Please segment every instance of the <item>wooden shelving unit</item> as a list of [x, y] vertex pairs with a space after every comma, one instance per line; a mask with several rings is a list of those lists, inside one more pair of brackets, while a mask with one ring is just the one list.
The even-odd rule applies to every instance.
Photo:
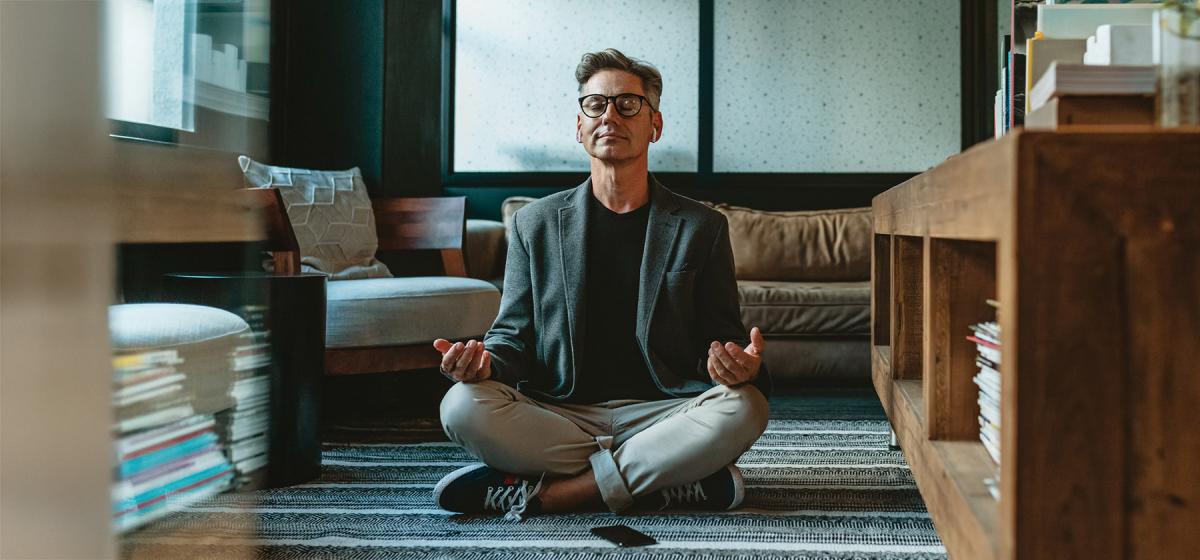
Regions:
[[[1016, 132], [973, 148], [875, 198], [872, 267], [873, 381], [937, 528], [952, 558], [974, 560], [1093, 558], [1191, 558], [1200, 555], [1200, 271], [1200, 130], [1092, 129], [1088, 131]], [[965, 338], [970, 324], [997, 317], [985, 299], [1000, 300], [1002, 402], [1000, 500], [993, 499], [983, 483], [997, 468], [979, 440], [975, 346]]]

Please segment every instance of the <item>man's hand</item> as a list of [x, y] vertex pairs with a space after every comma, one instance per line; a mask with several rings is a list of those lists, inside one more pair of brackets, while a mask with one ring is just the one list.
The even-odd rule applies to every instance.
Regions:
[[483, 381], [491, 376], [491, 354], [484, 349], [483, 343], [472, 339], [465, 344], [461, 342], [451, 344], [447, 339], [436, 339], [433, 344], [436, 349], [443, 354], [440, 369], [442, 373], [453, 380], [468, 383]]
[[761, 355], [765, 348], [765, 342], [758, 327], [753, 327], [750, 334], [751, 343], [744, 349], [732, 342], [727, 342], [723, 345], [714, 340], [710, 345], [707, 367], [709, 373], [714, 382], [729, 386], [737, 385], [753, 380], [757, 376], [761, 363]]

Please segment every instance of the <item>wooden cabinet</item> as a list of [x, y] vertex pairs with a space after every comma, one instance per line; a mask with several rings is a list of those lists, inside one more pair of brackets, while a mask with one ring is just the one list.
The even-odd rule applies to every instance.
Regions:
[[[953, 559], [1107, 558], [1190, 558], [1200, 554], [1200, 313], [1200, 130], [1158, 131], [1148, 128], [1078, 132], [1018, 132], [973, 148], [875, 198], [872, 279], [873, 381], [937, 528]], [[984, 299], [998, 298], [1002, 343], [1000, 500], [990, 497], [982, 479], [996, 475], [996, 466], [979, 441], [975, 351], [967, 325], [996, 318]]]

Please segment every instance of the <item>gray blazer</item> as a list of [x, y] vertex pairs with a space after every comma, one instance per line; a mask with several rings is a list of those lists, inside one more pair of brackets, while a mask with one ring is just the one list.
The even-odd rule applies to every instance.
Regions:
[[[590, 176], [581, 186], [534, 201], [514, 213], [508, 248], [503, 292], [499, 315], [483, 340], [492, 357], [492, 378], [546, 400], [565, 400], [574, 392], [577, 369], [584, 363], [585, 290], [604, 288], [586, 286], [586, 237], [588, 230], [588, 196], [592, 196]], [[749, 333], [740, 318], [733, 258], [726, 217], [701, 203], [671, 192], [650, 175], [650, 209], [640, 277], [636, 332], [644, 359], [661, 390], [677, 397], [694, 396], [713, 386], [706, 365], [708, 347], [712, 340], [748, 345]], [[769, 396], [771, 381], [764, 365], [753, 383]]]

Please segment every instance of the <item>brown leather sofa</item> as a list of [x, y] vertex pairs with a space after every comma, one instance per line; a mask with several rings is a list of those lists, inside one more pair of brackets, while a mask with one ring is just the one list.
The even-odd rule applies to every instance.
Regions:
[[[776, 382], [801, 381], [827, 381], [854, 384], [870, 383], [869, 250], [871, 237], [871, 208], [806, 211], [771, 212], [719, 204], [708, 204], [728, 217], [739, 289], [742, 318], [747, 329], [758, 325], [767, 340], [765, 359]], [[467, 253], [468, 275], [502, 285], [507, 225], [514, 211], [534, 199], [525, 197], [507, 198], [502, 208], [505, 224], [487, 220], [468, 220]]]
[[759, 326], [768, 342], [764, 358], [776, 380], [841, 380], [866, 383], [870, 381], [870, 270], [871, 210], [867, 208], [809, 211], [769, 212], [719, 204], [713, 206], [729, 219], [743, 323], [748, 328]]

